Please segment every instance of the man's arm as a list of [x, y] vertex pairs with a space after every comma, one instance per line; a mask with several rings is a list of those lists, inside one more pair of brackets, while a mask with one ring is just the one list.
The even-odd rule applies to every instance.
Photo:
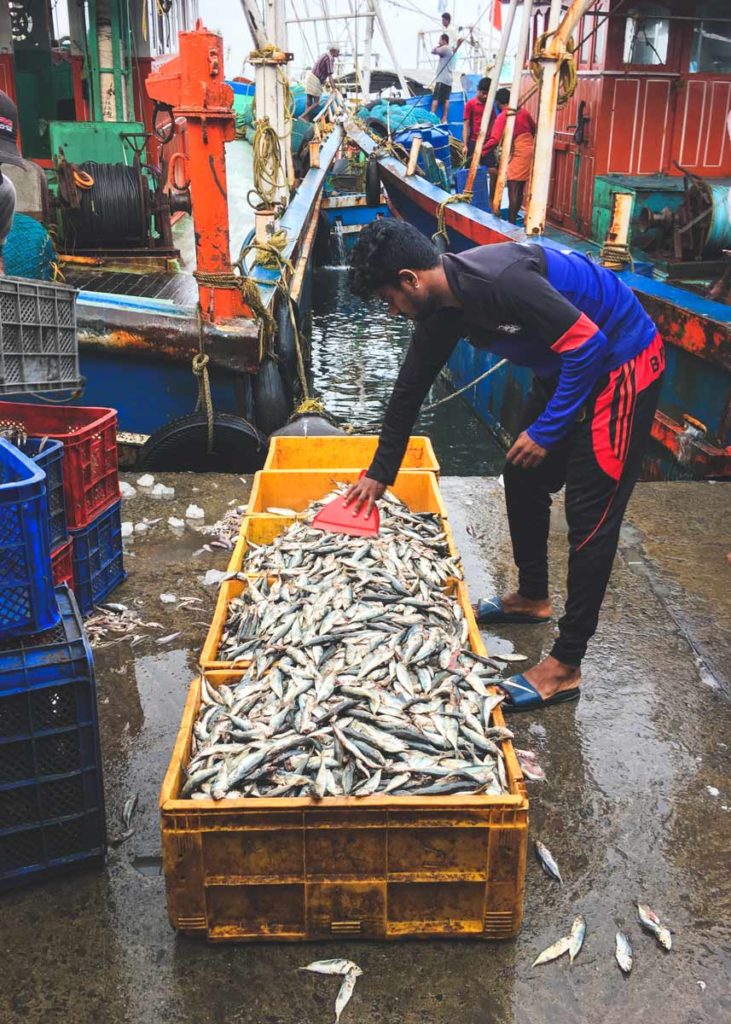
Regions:
[[532, 258], [526, 258], [511, 266], [499, 279], [501, 295], [515, 320], [544, 340], [562, 361], [557, 386], [544, 411], [525, 432], [530, 440], [544, 449], [550, 449], [567, 434], [575, 422], [577, 414], [603, 372], [608, 340], [599, 327], [555, 289], [540, 271]]
[[385, 415], [377, 451], [366, 476], [385, 484], [391, 484], [395, 479], [405, 452], [410, 434], [424, 399], [462, 334], [462, 319], [455, 309], [437, 311], [428, 321], [418, 326], [399, 373]]
[[463, 147], [466, 151], [468, 147], [470, 133], [471, 119], [468, 109], [469, 103], [472, 101], [468, 101], [468, 104], [465, 105], [463, 127]]
[[482, 151], [485, 153], [499, 144], [501, 138], [506, 124], [507, 114], [504, 109], [495, 118]]

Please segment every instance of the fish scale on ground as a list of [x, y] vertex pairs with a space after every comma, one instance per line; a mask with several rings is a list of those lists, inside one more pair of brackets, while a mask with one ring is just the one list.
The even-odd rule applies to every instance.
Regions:
[[285, 795], [306, 797], [392, 795], [500, 794], [509, 788], [499, 743], [513, 737], [509, 730], [495, 727], [490, 718], [501, 697], [488, 687], [499, 678], [499, 666], [468, 649], [470, 627], [460, 604], [447, 592], [461, 576], [461, 567], [451, 552], [438, 515], [412, 512], [390, 494], [383, 502], [380, 534], [374, 538], [333, 535], [311, 527], [307, 522], [333, 495], [315, 503], [269, 545], [249, 546], [242, 569], [247, 575], [243, 593], [230, 602], [217, 659], [241, 664], [241, 679], [216, 689], [201, 679], [201, 705], [182, 795], [197, 799]]

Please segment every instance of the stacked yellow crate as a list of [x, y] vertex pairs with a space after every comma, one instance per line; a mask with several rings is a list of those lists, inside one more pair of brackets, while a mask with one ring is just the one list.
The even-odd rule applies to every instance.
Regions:
[[[339, 937], [388, 938], [427, 936], [505, 938], [515, 934], [522, 918], [529, 806], [522, 775], [511, 742], [502, 743], [510, 792], [497, 796], [395, 797], [389, 794], [364, 797], [247, 798], [219, 801], [179, 799], [200, 702], [200, 682], [191, 683], [181, 726], [161, 794], [162, 847], [170, 921], [179, 930], [216, 940], [315, 939]], [[279, 438], [272, 444], [266, 468], [257, 475], [229, 569], [240, 572], [248, 543], [268, 544], [295, 519], [266, 512], [266, 508], [281, 507], [298, 514], [330, 491], [334, 481], [353, 482], [376, 448], [374, 438]], [[438, 467], [427, 439], [412, 438], [409, 450], [417, 468], [403, 468], [391, 490], [414, 511], [441, 515], [452, 554], [458, 553], [438, 484]], [[236, 684], [243, 668], [216, 659], [229, 601], [245, 589], [246, 579], [223, 584], [200, 664], [210, 685]], [[469, 643], [475, 654], [486, 654], [472, 611], [466, 583], [452, 584], [469, 624]], [[499, 708], [493, 713], [497, 725], [504, 724]]]

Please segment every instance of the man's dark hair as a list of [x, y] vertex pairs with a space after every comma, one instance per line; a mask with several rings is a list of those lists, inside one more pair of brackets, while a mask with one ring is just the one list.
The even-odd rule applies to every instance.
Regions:
[[440, 44], [443, 42], [449, 43], [449, 38], [448, 34], [444, 33], [440, 35]]
[[507, 88], [499, 88], [496, 93], [496, 101], [499, 103], [508, 104], [510, 99], [510, 90]]
[[447, 24], [451, 23], [451, 14], [447, 12], [444, 12], [441, 17], [443, 22], [446, 20]]
[[491, 78], [485, 77], [479, 80], [478, 87], [478, 91], [488, 92], [490, 88], [491, 82]]
[[377, 289], [387, 285], [400, 286], [399, 273], [403, 269], [424, 270], [434, 268], [439, 263], [439, 255], [430, 240], [410, 224], [393, 219], [384, 219], [371, 223], [363, 228], [352, 251], [348, 282], [350, 291], [361, 299], [368, 300]]

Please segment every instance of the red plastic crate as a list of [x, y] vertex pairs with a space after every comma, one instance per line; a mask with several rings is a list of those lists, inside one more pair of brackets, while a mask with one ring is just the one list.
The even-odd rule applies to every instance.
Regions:
[[73, 572], [73, 542], [70, 537], [68, 540], [51, 552], [51, 561], [54, 586], [59, 586], [66, 583], [72, 590], [74, 585]]
[[28, 434], [37, 437], [48, 437], [61, 440], [64, 445], [64, 491], [68, 529], [82, 529], [101, 512], [119, 499], [117, 443], [117, 410], [103, 408], [66, 406], [45, 406], [26, 403], [0, 402], [0, 420], [11, 420], [23, 423]]

